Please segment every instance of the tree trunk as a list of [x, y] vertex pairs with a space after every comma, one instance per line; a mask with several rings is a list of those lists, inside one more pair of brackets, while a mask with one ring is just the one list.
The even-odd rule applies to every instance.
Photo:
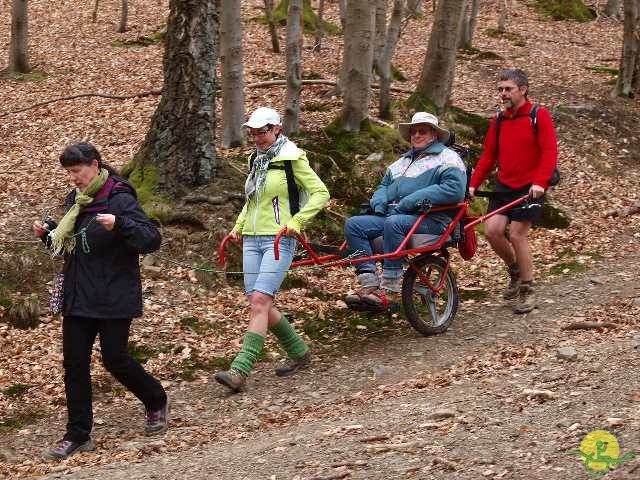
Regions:
[[121, 5], [121, 14], [120, 23], [117, 29], [117, 32], [122, 33], [126, 31], [127, 30], [128, 16], [128, 0], [122, 0]]
[[502, 33], [506, 32], [506, 25], [508, 17], [508, 9], [507, 0], [498, 0], [499, 11], [499, 15], [498, 24], [497, 30]]
[[283, 126], [284, 132], [288, 135], [299, 130], [300, 95], [301, 87], [301, 51], [302, 29], [302, 16], [303, 0], [290, 0], [287, 21], [286, 44], [286, 61], [287, 83], [285, 107]]
[[12, 0], [11, 15], [11, 31], [10, 50], [8, 71], [18, 73], [27, 73], [31, 71], [28, 53], [28, 4], [27, 0]]
[[388, 25], [386, 42], [384, 48], [380, 61], [380, 80], [379, 103], [379, 114], [381, 118], [387, 119], [391, 119], [390, 102], [391, 70], [391, 63], [399, 37], [404, 8], [405, 0], [394, 0], [392, 15]]
[[620, 0], [608, 0], [605, 6], [604, 13], [608, 17], [616, 19], [620, 19]]
[[99, 1], [101, 0], [95, 0], [92, 15], [92, 23], [96, 23], [97, 19], [98, 12], [99, 6]]
[[267, 18], [272, 44], [272, 48], [274, 53], [280, 53], [279, 39], [275, 23], [273, 16], [273, 9], [272, 0], [264, 0], [265, 9], [265, 13]]
[[633, 97], [640, 89], [640, 0], [624, 0], [624, 30], [622, 54], [617, 84], [615, 89], [612, 93], [620, 96]]
[[347, 4], [347, 0], [339, 0], [339, 11], [341, 27], [344, 34], [344, 32], [346, 26]]
[[419, 81], [415, 92], [434, 105], [438, 113], [443, 112], [449, 102], [455, 69], [456, 51], [466, 0], [449, 0], [438, 2], [425, 60]]
[[473, 37], [477, 20], [478, 8], [479, 0], [467, 0], [467, 6], [465, 10], [460, 37], [459, 49], [471, 49]]
[[347, 11], [344, 38], [345, 49], [343, 62], [344, 68], [344, 92], [343, 107], [341, 115], [341, 121], [343, 129], [350, 132], [359, 131], [363, 121], [369, 117], [371, 74], [373, 59], [373, 41], [375, 25], [375, 11], [371, 2], [366, 0], [348, 0], [347, 5]]
[[375, 22], [374, 52], [374, 69], [379, 75], [381, 70], [380, 62], [384, 49], [386, 41], [386, 21], [388, 6], [388, 0], [376, 0]]
[[155, 167], [158, 190], [180, 196], [186, 193], [194, 186], [207, 183], [212, 179], [216, 165], [214, 143], [215, 117], [215, 69], [218, 53], [218, 14], [215, 2], [192, 0], [170, 0], [163, 62], [164, 80], [162, 98], [151, 120], [151, 125], [144, 142], [134, 160], [134, 165], [145, 173], [148, 167]]
[[413, 17], [414, 17], [418, 16], [422, 14], [422, 0], [407, 0], [406, 16]]
[[220, 48], [222, 83], [222, 120], [223, 124], [221, 148], [230, 148], [245, 145], [245, 139], [241, 126], [245, 118], [244, 89], [240, 86], [244, 85], [243, 67], [242, 28], [240, 2], [236, 0], [221, 0], [220, 23]]
[[314, 52], [320, 52], [321, 50], [322, 39], [324, 35], [324, 26], [323, 22], [324, 12], [324, 4], [325, 4], [324, 0], [319, 0], [317, 20], [316, 24], [315, 39]]

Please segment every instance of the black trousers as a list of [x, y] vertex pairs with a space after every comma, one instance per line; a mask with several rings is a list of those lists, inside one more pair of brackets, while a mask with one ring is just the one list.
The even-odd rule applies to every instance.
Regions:
[[97, 335], [99, 335], [103, 363], [106, 369], [144, 404], [147, 410], [154, 410], [162, 408], [168, 399], [160, 383], [145, 371], [141, 365], [128, 354], [128, 341], [131, 319], [100, 319], [68, 316], [63, 319], [63, 364], [65, 372], [64, 378], [68, 413], [67, 431], [63, 439], [78, 442], [86, 442], [89, 438], [93, 422], [90, 364], [92, 348]]

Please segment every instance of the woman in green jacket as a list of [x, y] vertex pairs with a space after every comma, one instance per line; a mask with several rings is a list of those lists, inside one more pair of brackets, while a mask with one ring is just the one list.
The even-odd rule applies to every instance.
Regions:
[[[288, 376], [310, 364], [309, 348], [285, 317], [274, 307], [274, 298], [291, 264], [296, 246], [295, 236], [308, 221], [320, 211], [329, 199], [329, 191], [310, 166], [305, 153], [283, 134], [279, 113], [270, 108], [260, 107], [253, 112], [244, 126], [256, 145], [256, 150], [250, 157], [250, 170], [245, 186], [246, 202], [230, 235], [233, 240], [243, 239], [243, 263], [245, 291], [250, 301], [251, 311], [248, 328], [243, 340], [242, 348], [233, 361], [229, 370], [216, 373], [214, 379], [234, 392], [241, 391], [263, 348], [267, 329], [275, 334], [290, 360], [275, 371], [277, 376]], [[276, 234], [285, 229], [279, 245], [279, 261], [274, 259], [274, 245]]]

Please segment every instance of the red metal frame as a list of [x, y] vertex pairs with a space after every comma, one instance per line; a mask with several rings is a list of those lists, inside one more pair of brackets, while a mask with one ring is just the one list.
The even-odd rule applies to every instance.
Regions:
[[[311, 265], [322, 265], [331, 262], [331, 267], [355, 264], [367, 261], [378, 261], [387, 258], [397, 258], [437, 251], [441, 251], [448, 238], [467, 211], [469, 205], [468, 201], [460, 203], [435, 207], [420, 215], [402, 242], [394, 252], [373, 255], [355, 258], [345, 258], [335, 254], [319, 256], [309, 244], [304, 236], [299, 233], [295, 236], [312, 258], [293, 262], [290, 267], [297, 267]], [[405, 249], [409, 240], [424, 219], [429, 213], [454, 209], [458, 210], [447, 229], [435, 244], [412, 249]], [[476, 217], [464, 226], [465, 230], [469, 229], [493, 216], [511, 208], [521, 203], [529, 197], [525, 195], [487, 214]], [[225, 263], [225, 247], [228, 241], [232, 240], [230, 234], [223, 238], [219, 248], [219, 262], [222, 268]], [[274, 259], [279, 260], [279, 242], [285, 231], [286, 226], [276, 236], [274, 244]], [[445, 273], [442, 277], [439, 286], [434, 289], [426, 282], [427, 286], [436, 293], [442, 290], [450, 262], [447, 256]], [[348, 247], [344, 241], [338, 250], [344, 251]], [[424, 282], [424, 276], [417, 270], [420, 279]], [[410, 267], [416, 269], [410, 262]]]

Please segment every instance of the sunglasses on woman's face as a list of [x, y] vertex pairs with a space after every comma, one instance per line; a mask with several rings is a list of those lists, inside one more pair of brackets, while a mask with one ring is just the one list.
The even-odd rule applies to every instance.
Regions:
[[248, 136], [253, 137], [259, 137], [264, 135], [270, 131], [272, 129], [269, 127], [261, 129], [253, 130], [255, 129], [248, 129], [247, 134]]
[[424, 135], [434, 130], [431, 127], [427, 126], [421, 126], [417, 127], [412, 127], [410, 130], [410, 135], [412, 136], [417, 134]]

